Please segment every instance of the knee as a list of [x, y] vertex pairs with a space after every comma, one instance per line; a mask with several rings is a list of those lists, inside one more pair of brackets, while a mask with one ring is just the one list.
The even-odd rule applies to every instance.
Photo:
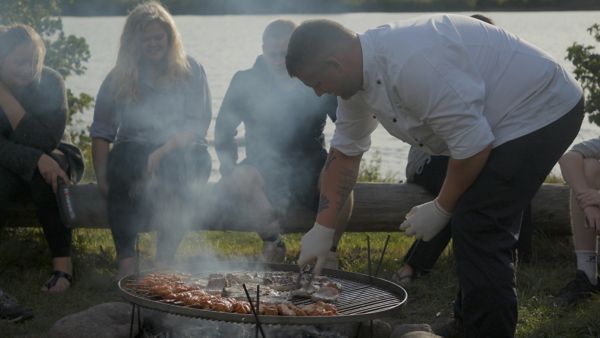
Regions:
[[31, 197], [34, 203], [38, 205], [54, 205], [56, 204], [55, 200], [55, 196], [51, 186], [45, 182], [45, 181], [37, 172], [32, 181], [31, 190]]
[[258, 171], [254, 168], [246, 165], [238, 166], [233, 170], [230, 179], [230, 185], [236, 189], [250, 190], [259, 189], [257, 188], [263, 189], [264, 185], [264, 181], [262, 177]]
[[586, 180], [590, 185], [596, 189], [600, 189], [600, 162], [596, 159], [584, 159], [584, 173]]

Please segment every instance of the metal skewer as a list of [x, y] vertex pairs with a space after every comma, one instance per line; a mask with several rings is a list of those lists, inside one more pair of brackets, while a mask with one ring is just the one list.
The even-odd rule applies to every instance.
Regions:
[[391, 236], [388, 234], [382, 251], [377, 266], [375, 273], [375, 277], [377, 277], [380, 269], [381, 264], [387, 248], [389, 240]]
[[371, 251], [370, 238], [371, 237], [367, 236], [367, 248], [368, 270], [368, 274], [370, 278], [372, 277], [372, 273], [371, 258]]
[[[265, 338], [265, 335], [257, 313], [258, 308], [255, 308], [252, 301], [246, 286], [244, 282], [242, 285], [248, 300], [250, 304], [251, 309], [255, 317], [257, 327], [261, 334], [263, 338]], [[258, 334], [255, 335], [258, 336]]]

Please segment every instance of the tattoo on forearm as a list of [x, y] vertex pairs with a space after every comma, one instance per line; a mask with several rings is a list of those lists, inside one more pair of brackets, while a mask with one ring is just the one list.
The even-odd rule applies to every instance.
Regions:
[[336, 159], [336, 157], [334, 153], [330, 153], [328, 157], [324, 166], [325, 170], [327, 170], [332, 162]]
[[320, 213], [325, 210], [328, 209], [329, 205], [329, 200], [326, 195], [322, 194], [320, 194], [318, 210], [317, 214], [318, 213]]
[[341, 211], [347, 199], [353, 188], [356, 181], [357, 175], [356, 170], [352, 169], [344, 169], [341, 174], [341, 178], [337, 193], [339, 198], [337, 208], [337, 212]]

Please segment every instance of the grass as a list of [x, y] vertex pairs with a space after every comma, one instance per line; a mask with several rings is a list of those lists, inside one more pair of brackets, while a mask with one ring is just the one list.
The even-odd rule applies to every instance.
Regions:
[[[73, 236], [73, 252], [75, 283], [68, 292], [58, 295], [46, 295], [38, 290], [51, 273], [50, 254], [40, 228], [2, 228], [0, 232], [0, 286], [36, 311], [34, 319], [18, 324], [0, 321], [0, 337], [42, 337], [55, 322], [65, 316], [104, 302], [122, 301], [113, 279], [116, 272], [115, 252], [110, 231], [105, 229], [76, 229]], [[600, 337], [600, 295], [575, 307], [561, 308], [554, 306], [552, 295], [574, 277], [575, 261], [571, 240], [567, 237], [551, 237], [540, 231], [534, 234], [531, 261], [518, 267], [519, 317], [516, 337]], [[433, 272], [420, 278], [408, 287], [409, 298], [398, 318], [402, 323], [428, 323], [435, 327], [451, 319], [451, 303], [457, 291], [453, 255], [448, 247], [437, 263]], [[255, 233], [205, 231], [196, 231], [188, 234], [179, 247], [178, 258], [179, 263], [193, 262], [209, 256], [224, 260], [254, 260], [261, 253], [261, 241]], [[367, 236], [371, 237], [372, 261], [379, 258], [388, 233], [347, 233], [342, 238], [338, 251], [342, 270], [367, 273]], [[380, 277], [388, 278], [400, 267], [402, 258], [412, 243], [412, 239], [400, 233], [391, 233], [391, 239], [380, 269]], [[361, 181], [396, 181], [395, 175], [380, 173], [380, 157], [376, 156], [361, 167]], [[140, 235], [141, 269], [153, 267], [155, 237], [151, 232]], [[300, 234], [291, 234], [284, 237], [288, 251], [285, 262], [293, 264], [299, 253]], [[560, 175], [547, 178], [547, 183], [564, 183]]]
[[[100, 303], [121, 300], [115, 285], [112, 281], [115, 271], [114, 249], [109, 230], [77, 229], [74, 234], [75, 285], [67, 292], [60, 295], [47, 295], [37, 291], [51, 271], [49, 253], [40, 229], [7, 229], [0, 230], [0, 285], [25, 304], [35, 309], [35, 319], [17, 324], [0, 321], [0, 332], [7, 337], [21, 336], [34, 337], [42, 336], [58, 319]], [[540, 232], [534, 236], [533, 255], [530, 263], [519, 266], [518, 274], [519, 288], [519, 320], [517, 337], [600, 337], [600, 297], [596, 297], [574, 308], [558, 308], [553, 306], [552, 294], [573, 277], [575, 259], [569, 237], [549, 237]], [[447, 248], [432, 273], [419, 279], [408, 287], [409, 299], [398, 319], [406, 323], [427, 323], [438, 325], [447, 321], [451, 315], [451, 302], [457, 290], [453, 267], [451, 249]], [[235, 232], [197, 232], [188, 233], [179, 249], [178, 258], [179, 262], [191, 261], [211, 253], [222, 259], [252, 259], [259, 255], [261, 248], [260, 240], [255, 234]], [[379, 258], [387, 233], [349, 234], [345, 234], [340, 244], [339, 255], [343, 269], [356, 272], [367, 272], [366, 235], [371, 237], [372, 257]], [[401, 265], [401, 259], [411, 243], [411, 239], [399, 233], [393, 233], [381, 267], [380, 276], [388, 277]], [[153, 234], [142, 234], [141, 247], [142, 268], [151, 267], [155, 248]], [[299, 233], [284, 236], [288, 251], [287, 262], [292, 264], [299, 252]]]

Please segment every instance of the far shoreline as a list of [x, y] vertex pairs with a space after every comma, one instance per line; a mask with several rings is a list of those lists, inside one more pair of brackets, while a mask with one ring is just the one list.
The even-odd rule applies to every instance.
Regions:
[[[557, 7], [545, 7], [533, 8], [513, 7], [483, 8], [447, 8], [443, 7], [427, 8], [395, 8], [397, 7], [383, 8], [379, 7], [373, 8], [346, 8], [339, 10], [326, 10], [304, 11], [299, 10], [265, 11], [202, 11], [194, 10], [186, 11], [178, 9], [173, 9], [172, 14], [178, 16], [216, 16], [229, 15], [233, 16], [254, 15], [322, 15], [341, 14], [364, 13], [437, 13], [442, 12], [447, 13], [470, 12], [484, 13], [489, 12], [577, 12], [600, 11], [600, 2], [598, 5], [582, 6], [575, 6], [571, 8]], [[61, 16], [76, 17], [97, 17], [126, 16], [128, 11], [110, 11], [103, 13], [99, 13], [95, 10], [77, 10], [63, 9]]]

